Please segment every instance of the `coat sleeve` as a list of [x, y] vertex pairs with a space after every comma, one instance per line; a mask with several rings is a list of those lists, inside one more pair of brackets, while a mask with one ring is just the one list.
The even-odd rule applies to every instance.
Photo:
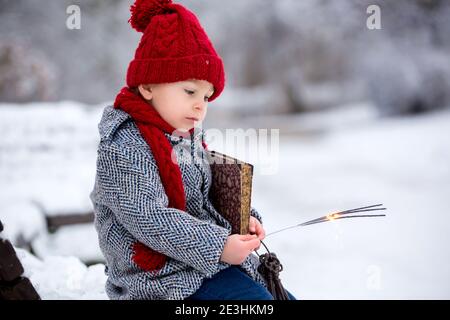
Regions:
[[262, 218], [259, 212], [253, 207], [251, 207], [250, 214], [252, 216], [259, 220], [260, 223], [263, 224]]
[[110, 199], [108, 204], [119, 222], [141, 243], [176, 260], [182, 261], [208, 276], [217, 273], [222, 252], [227, 238], [230, 233], [227, 229], [207, 221], [198, 219], [184, 211], [167, 207], [168, 200], [159, 176], [158, 168], [145, 155], [136, 152], [110, 147], [106, 148], [99, 148], [97, 162], [97, 180], [98, 186], [104, 193], [106, 199]]

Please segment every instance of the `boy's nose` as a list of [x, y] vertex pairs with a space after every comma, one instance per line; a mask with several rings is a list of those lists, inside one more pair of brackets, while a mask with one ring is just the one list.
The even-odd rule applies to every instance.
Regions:
[[206, 104], [206, 102], [200, 102], [196, 104], [194, 108], [199, 111], [201, 111], [205, 108]]

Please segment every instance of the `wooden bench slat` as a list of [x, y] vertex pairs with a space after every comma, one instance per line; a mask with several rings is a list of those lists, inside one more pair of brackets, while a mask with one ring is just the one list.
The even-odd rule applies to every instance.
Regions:
[[94, 221], [94, 212], [79, 214], [70, 214], [50, 216], [46, 216], [47, 227], [50, 232], [54, 232], [59, 228], [64, 226], [91, 223]]

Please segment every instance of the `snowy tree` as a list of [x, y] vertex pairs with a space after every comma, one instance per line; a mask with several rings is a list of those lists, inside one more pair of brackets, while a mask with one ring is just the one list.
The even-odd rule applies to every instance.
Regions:
[[[230, 1], [210, 0], [206, 2], [191, 0], [179, 1], [195, 12], [225, 63], [226, 73], [226, 89], [253, 89], [260, 93], [267, 87], [276, 87], [276, 92], [281, 92], [280, 101], [288, 102], [278, 110], [305, 111], [331, 108], [351, 101], [372, 100], [379, 108], [381, 113], [387, 115], [430, 110], [450, 105], [448, 94], [449, 62], [445, 58], [450, 52], [450, 39], [449, 28], [450, 2], [437, 0], [377, 0], [318, 1], [314, 0], [262, 0]], [[117, 92], [125, 83], [126, 70], [136, 48], [141, 35], [128, 25], [130, 0], [84, 0], [79, 3], [81, 14], [81, 28], [72, 30], [66, 27], [68, 1], [33, 2], [18, 0], [13, 2], [0, 0], [0, 26], [2, 33], [0, 40], [4, 47], [18, 46], [27, 48], [27, 58], [39, 56], [40, 71], [54, 81], [34, 81], [39, 84], [48, 83], [44, 86], [49, 94], [31, 94], [26, 98], [7, 95], [5, 90], [0, 92], [0, 100], [14, 101], [71, 99], [84, 102], [96, 103], [113, 100]], [[381, 14], [381, 29], [369, 30], [366, 25], [368, 5], [378, 4]], [[25, 68], [2, 64], [2, 68], [22, 73], [15, 78], [26, 79], [29, 73]]]

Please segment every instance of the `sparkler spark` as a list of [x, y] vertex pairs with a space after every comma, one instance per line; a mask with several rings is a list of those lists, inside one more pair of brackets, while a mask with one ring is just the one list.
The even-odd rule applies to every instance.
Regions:
[[335, 212], [319, 218], [307, 221], [306, 222], [291, 226], [266, 234], [266, 237], [273, 234], [278, 233], [282, 231], [297, 227], [320, 223], [329, 221], [333, 221], [343, 219], [353, 218], [370, 217], [378, 217], [387, 216], [384, 214], [365, 214], [355, 215], [355, 213], [366, 212], [371, 211], [386, 210], [386, 208], [378, 208], [383, 204], [374, 205], [363, 207], [351, 209], [348, 210]]
[[334, 213], [332, 213], [326, 216], [327, 219], [331, 221], [334, 220], [338, 219], [340, 216], [340, 214], [336, 212]]

